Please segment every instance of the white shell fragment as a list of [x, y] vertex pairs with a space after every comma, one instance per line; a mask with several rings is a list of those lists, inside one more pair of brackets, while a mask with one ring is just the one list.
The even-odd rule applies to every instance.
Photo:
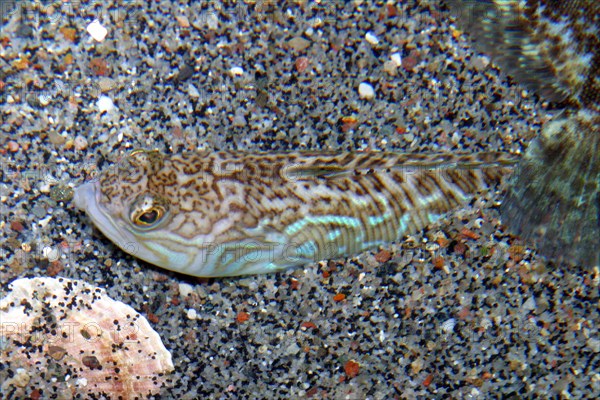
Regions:
[[98, 20], [94, 20], [93, 22], [88, 25], [86, 29], [88, 33], [92, 36], [92, 38], [99, 42], [101, 42], [106, 38], [108, 31], [104, 26], [102, 26]]
[[[28, 386], [51, 382], [54, 387], [43, 389], [49, 393], [71, 392], [85, 397], [123, 399], [144, 398], [157, 394], [167, 383], [165, 375], [174, 369], [170, 353], [164, 346], [159, 336], [151, 327], [146, 319], [129, 306], [109, 298], [103, 289], [91, 286], [84, 282], [62, 278], [26, 278], [16, 280], [9, 285], [11, 292], [0, 301], [0, 364], [5, 366], [0, 372], [1, 391], [12, 391], [19, 398], [30, 392], [22, 386], [25, 379]], [[19, 371], [20, 379], [9, 379], [8, 371]]]

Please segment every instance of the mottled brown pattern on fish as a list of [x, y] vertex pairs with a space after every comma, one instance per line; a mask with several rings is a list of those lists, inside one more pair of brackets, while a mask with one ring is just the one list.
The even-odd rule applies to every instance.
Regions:
[[[126, 177], [119, 179], [109, 174], [103, 177], [102, 188], [105, 198], [126, 197], [148, 190], [169, 199], [172, 214], [193, 212], [191, 217], [195, 232], [183, 236], [191, 238], [196, 235], [210, 233], [214, 225], [224, 217], [233, 218], [237, 221], [224, 235], [229, 240], [237, 240], [242, 229], [254, 229], [266, 218], [273, 229], [283, 230], [308, 214], [297, 212], [303, 204], [312, 216], [338, 215], [358, 217], [364, 225], [369, 217], [376, 217], [382, 213], [382, 203], [373, 200], [373, 196], [383, 195], [393, 215], [388, 221], [397, 220], [410, 209], [419, 207], [418, 197], [428, 196], [437, 191], [448, 191], [447, 185], [440, 184], [441, 170], [428, 170], [417, 164], [432, 165], [452, 157], [385, 153], [325, 154], [254, 154], [217, 152], [174, 155], [161, 159], [162, 168], [142, 181], [130, 186], [122, 184]], [[469, 193], [499, 178], [497, 173], [475, 176], [470, 172], [447, 176], [457, 178], [457, 186]], [[430, 205], [432, 213], [443, 213], [460, 203], [452, 194]], [[457, 163], [474, 163], [489, 162], [485, 158], [479, 159], [473, 156], [455, 156]], [[397, 223], [388, 222], [383, 225], [386, 236], [397, 237]], [[358, 208], [350, 199], [356, 196], [366, 196], [366, 205]], [[416, 193], [404, 187], [408, 180], [414, 181]], [[489, 169], [505, 171], [500, 162]], [[495, 153], [493, 157], [501, 161], [505, 158]], [[513, 161], [506, 158], [506, 166]], [[330, 224], [330, 229], [334, 229], [337, 224]], [[156, 170], [150, 166], [145, 166], [149, 170]], [[465, 183], [473, 180], [471, 186]], [[366, 240], [373, 239], [368, 234]]]

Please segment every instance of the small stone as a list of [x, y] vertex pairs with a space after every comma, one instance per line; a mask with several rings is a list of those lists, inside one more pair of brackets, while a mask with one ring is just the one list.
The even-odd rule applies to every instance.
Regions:
[[63, 35], [65, 39], [71, 42], [75, 42], [76, 38], [76, 31], [74, 28], [64, 27], [63, 27], [58, 30], [63, 34]]
[[239, 312], [236, 317], [236, 322], [239, 323], [243, 323], [249, 320], [250, 316], [248, 313], [241, 311], [243, 312]]
[[402, 59], [402, 65], [406, 71], [411, 71], [415, 68], [418, 63], [417, 55], [418, 55], [415, 51], [411, 51], [411, 53], [406, 57]]
[[390, 260], [391, 258], [391, 254], [389, 251], [385, 250], [381, 250], [380, 252], [375, 255], [375, 259], [380, 263], [384, 263]]
[[346, 374], [349, 378], [353, 378], [357, 376], [358, 375], [360, 371], [360, 364], [353, 360], [349, 360], [351, 361], [346, 362], [344, 366], [344, 370]]
[[24, 228], [23, 224], [19, 221], [14, 220], [16, 221], [11, 221], [10, 226], [12, 230], [20, 233], [21, 232], [25, 229]]
[[44, 218], [47, 214], [47, 212], [46, 208], [39, 205], [37, 205], [33, 207], [31, 211], [34, 216], [39, 219], [40, 219]]
[[286, 351], [285, 351], [287, 355], [295, 355], [301, 350], [299, 346], [295, 342], [286, 348]]
[[191, 320], [195, 320], [197, 317], [197, 311], [194, 309], [188, 309], [187, 314], [187, 318]]
[[247, 125], [247, 122], [243, 114], [236, 114], [232, 122], [232, 125], [238, 127], [243, 127]]
[[241, 76], [244, 74], [244, 70], [240, 67], [232, 67], [230, 70], [230, 74], [233, 76]]
[[69, 201], [73, 198], [74, 194], [74, 190], [67, 186], [58, 184], [60, 185], [55, 186], [50, 189], [50, 198], [57, 202], [65, 202]]
[[446, 321], [442, 323], [441, 328], [442, 332], [446, 334], [447, 334], [453, 331], [456, 324], [456, 320], [453, 318], [451, 318]]
[[108, 31], [107, 30], [104, 26], [102, 26], [98, 20], [95, 20], [87, 26], [86, 30], [92, 37], [94, 39], [99, 42], [103, 41], [107, 35]]
[[51, 96], [47, 94], [42, 94], [38, 96], [38, 102], [40, 106], [46, 106], [50, 103], [51, 99]]
[[63, 347], [52, 345], [51, 344], [48, 348], [48, 353], [51, 357], [57, 361], [59, 361], [64, 357], [66, 353], [66, 349], [62, 348]]
[[97, 369], [99, 369], [98, 370], [102, 368], [102, 366], [96, 356], [84, 356], [82, 359], [83, 366], [84, 365], [92, 370]]
[[80, 151], [86, 149], [88, 145], [88, 142], [86, 138], [80, 135], [78, 135], [74, 140], [74, 145], [75, 149]]
[[395, 67], [399, 67], [402, 65], [402, 61], [400, 53], [397, 52], [390, 55], [390, 60], [397, 66]]
[[85, 378], [78, 378], [75, 383], [77, 387], [86, 387], [88, 383], [88, 380]]
[[110, 78], [106, 77], [101, 77], [98, 81], [98, 87], [102, 93], [103, 93], [107, 92], [116, 88], [116, 84], [114, 80]]
[[89, 63], [89, 67], [93, 75], [98, 76], [106, 76], [110, 74], [111, 70], [110, 66], [105, 59], [100, 57], [96, 57], [91, 59]]
[[97, 106], [100, 112], [111, 112], [115, 107], [113, 102], [111, 98], [107, 96], [100, 96], [97, 102]]
[[397, 66], [393, 61], [389, 60], [385, 62], [383, 66], [384, 71], [391, 76], [396, 76], [397, 72]]
[[587, 341], [586, 343], [587, 347], [595, 353], [600, 353], [600, 339], [590, 337]]
[[375, 97], [375, 93], [373, 88], [369, 83], [363, 82], [359, 84], [359, 86], [358, 90], [360, 98], [367, 100], [371, 100]]
[[12, 378], [8, 384], [13, 384], [16, 386], [23, 388], [27, 386], [28, 385], [31, 378], [30, 376], [25, 369], [21, 368], [16, 369], [16, 373]]
[[309, 59], [306, 57], [300, 57], [296, 59], [295, 64], [296, 69], [298, 72], [302, 72], [308, 67], [309, 63]]
[[530, 311], [535, 309], [536, 308], [536, 304], [535, 300], [533, 296], [531, 296], [523, 303], [522, 308]]
[[194, 292], [194, 289], [192, 285], [185, 283], [180, 283], [179, 286], [179, 295], [183, 298], [187, 297], [189, 295]]
[[213, 12], [211, 12], [208, 15], [207, 19], [206, 17], [206, 23], [207, 27], [211, 30], [215, 30], [218, 28], [219, 22], [218, 16]]
[[55, 145], [62, 145], [66, 142], [66, 138], [59, 134], [53, 131], [50, 131], [48, 134], [48, 139], [50, 142], [51, 143]]
[[295, 50], [300, 52], [308, 48], [311, 43], [310, 41], [305, 39], [301, 37], [296, 37], [294, 38], [293, 38], [288, 41], [288, 45]]
[[200, 97], [200, 93], [196, 87], [192, 84], [188, 84], [188, 96], [190, 96], [192, 98], [198, 98]]
[[370, 32], [367, 32], [365, 36], [365, 38], [371, 45], [375, 45], [379, 44], [379, 40], [378, 39], [375, 35]]
[[19, 149], [19, 144], [15, 141], [10, 141], [7, 143], [7, 147], [10, 152], [17, 152]]
[[57, 261], [60, 257], [60, 253], [58, 249], [54, 247], [51, 246], [47, 246], [42, 249], [42, 254], [44, 258], [51, 262]]
[[176, 16], [176, 20], [177, 20], [179, 26], [183, 28], [188, 28], [190, 27], [190, 23], [188, 18], [186, 16], [182, 15], [178, 16]]

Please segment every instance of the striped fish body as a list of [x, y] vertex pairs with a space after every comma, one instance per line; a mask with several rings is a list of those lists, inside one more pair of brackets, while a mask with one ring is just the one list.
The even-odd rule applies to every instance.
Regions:
[[102, 175], [98, 181], [87, 183], [76, 190], [75, 204], [84, 210], [104, 234], [127, 252], [161, 267], [196, 276], [213, 277], [271, 272], [325, 259], [353, 255], [401, 238], [430, 224], [480, 191], [498, 183], [511, 170], [516, 161], [509, 155], [491, 152], [472, 155], [376, 153], [293, 153], [271, 154], [230, 152], [186, 153], [167, 157], [154, 152], [139, 151]]

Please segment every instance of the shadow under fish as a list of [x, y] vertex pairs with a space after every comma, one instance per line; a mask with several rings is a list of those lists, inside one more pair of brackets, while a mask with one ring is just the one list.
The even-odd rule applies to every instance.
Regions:
[[540, 253], [559, 262], [593, 267], [600, 265], [600, 22], [600, 3], [591, 1], [573, 1], [563, 2], [548, 0], [505, 1], [497, 0], [475, 1], [451, 1], [446, 2], [462, 28], [474, 38], [476, 46], [483, 52], [488, 53], [500, 67], [527, 88], [534, 91], [559, 111], [558, 116], [544, 126], [539, 136], [529, 146], [516, 172], [509, 183], [506, 196], [500, 210], [503, 222], [513, 232], [534, 243]]

